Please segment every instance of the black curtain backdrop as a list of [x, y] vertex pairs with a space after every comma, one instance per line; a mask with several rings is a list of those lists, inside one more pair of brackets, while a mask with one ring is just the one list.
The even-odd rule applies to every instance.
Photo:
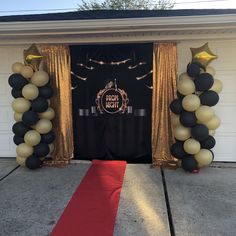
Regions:
[[[94, 159], [125, 160], [131, 163], [151, 163], [151, 112], [152, 92], [151, 88], [152, 84], [152, 58], [153, 44], [121, 44], [119, 45], [94, 45], [70, 46], [72, 66], [72, 85], [74, 138], [75, 150], [75, 158], [89, 160]], [[117, 114], [100, 113], [95, 102], [98, 92], [103, 89], [111, 83], [126, 92], [129, 100], [127, 109], [124, 114], [116, 113]]]

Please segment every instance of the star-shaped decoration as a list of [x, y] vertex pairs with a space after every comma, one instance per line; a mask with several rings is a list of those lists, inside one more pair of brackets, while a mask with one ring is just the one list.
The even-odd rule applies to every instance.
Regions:
[[39, 66], [43, 57], [40, 53], [38, 49], [35, 44], [32, 44], [26, 51], [25, 49], [23, 53], [24, 55], [24, 61], [25, 65], [29, 65], [34, 69], [32, 70], [37, 71], [39, 70]]
[[201, 64], [205, 69], [211, 61], [215, 59], [217, 59], [217, 57], [210, 49], [208, 45], [208, 43], [207, 43], [202, 46], [198, 48], [190, 48], [190, 49], [192, 53], [192, 62], [197, 62]]

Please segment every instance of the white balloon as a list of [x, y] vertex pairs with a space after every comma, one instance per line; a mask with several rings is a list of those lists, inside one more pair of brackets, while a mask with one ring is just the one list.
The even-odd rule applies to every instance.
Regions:
[[37, 86], [39, 87], [43, 86], [47, 84], [49, 80], [49, 76], [47, 72], [43, 71], [38, 71], [34, 73], [31, 79], [31, 83], [32, 83]]
[[36, 86], [33, 84], [28, 84], [24, 86], [22, 90], [22, 93], [23, 97], [29, 100], [33, 100], [38, 97], [39, 93], [39, 91], [37, 87], [38, 86]]
[[192, 77], [190, 77], [185, 71], [183, 74], [182, 72], [179, 76], [179, 81], [185, 79], [190, 79], [191, 81]]
[[16, 159], [17, 164], [19, 164], [19, 165], [24, 167], [25, 165], [25, 164], [27, 157], [25, 157], [17, 156]]
[[183, 79], [179, 81], [177, 85], [177, 88], [180, 93], [184, 95], [188, 95], [194, 93], [195, 91], [195, 86], [194, 82], [190, 79]]
[[206, 73], [208, 73], [212, 75], [214, 78], [216, 71], [215, 73], [215, 69], [213, 67], [209, 66], [207, 66], [206, 71]]
[[21, 70], [21, 75], [27, 79], [31, 78], [33, 76], [34, 72], [31, 66], [23, 66]]
[[12, 65], [12, 69], [13, 73], [15, 73], [20, 74], [23, 67], [24, 67], [23, 63], [19, 62], [17, 62]]
[[205, 122], [211, 119], [212, 119], [215, 114], [213, 109], [211, 107], [203, 105], [204, 106], [200, 106], [195, 112], [197, 119], [201, 122]]
[[196, 110], [197, 110], [201, 103], [200, 104], [200, 100], [198, 96], [194, 94], [190, 94], [190, 95], [185, 96], [182, 101], [182, 105], [185, 110], [188, 111], [192, 112]]
[[41, 113], [39, 113], [39, 116], [42, 120], [42, 118], [45, 119], [52, 120], [55, 116], [55, 112], [50, 106], [45, 112]]
[[16, 149], [16, 151], [17, 155], [23, 157], [27, 157], [33, 154], [33, 147], [30, 146], [25, 143], [22, 143], [18, 145]]
[[12, 107], [14, 111], [20, 113], [24, 113], [24, 112], [29, 110], [31, 106], [31, 105], [30, 101], [29, 101], [24, 98], [16, 98], [12, 103]]
[[22, 120], [23, 113], [14, 112], [14, 120], [17, 122], [23, 121]]
[[41, 134], [45, 134], [51, 131], [52, 128], [52, 124], [50, 120], [46, 119], [40, 119], [35, 126], [35, 129]]
[[222, 82], [218, 79], [214, 79], [214, 81], [213, 86], [209, 89], [211, 90], [217, 92], [215, 93], [220, 93], [222, 91], [223, 87], [223, 86]]

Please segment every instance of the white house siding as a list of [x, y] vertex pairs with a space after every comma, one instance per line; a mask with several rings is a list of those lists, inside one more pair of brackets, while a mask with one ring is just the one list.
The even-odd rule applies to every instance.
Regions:
[[[236, 58], [235, 60], [236, 52], [236, 41], [209, 41], [209, 45], [213, 52], [218, 55], [219, 58], [210, 64], [216, 69], [216, 78], [221, 79], [225, 87], [220, 95], [220, 101], [214, 108], [217, 114], [221, 117], [222, 123], [216, 134], [216, 138], [217, 144], [214, 150], [215, 154], [215, 161], [223, 161], [227, 162], [236, 161]], [[15, 146], [12, 140], [13, 136], [11, 128], [14, 122], [13, 117], [13, 113], [11, 107], [11, 102], [13, 99], [11, 96], [11, 89], [8, 84], [8, 78], [11, 73], [11, 66], [13, 62], [19, 61], [23, 61], [23, 50], [29, 46], [0, 46], [0, 157], [12, 157], [16, 155], [15, 150]], [[180, 73], [186, 70], [186, 66], [191, 59], [190, 47], [198, 47], [204, 44], [207, 41], [183, 41], [178, 43], [178, 72]]]
[[[214, 108], [217, 115], [222, 119], [221, 126], [217, 130], [215, 135], [217, 144], [214, 149], [215, 157], [215, 161], [236, 162], [236, 58], [236, 41], [226, 41], [223, 40], [219, 41], [208, 41], [210, 49], [217, 55], [218, 55], [218, 59], [213, 61], [211, 64], [216, 70], [216, 74], [215, 78], [220, 79], [223, 83], [223, 90], [220, 95], [220, 101]], [[178, 44], [178, 72], [180, 73], [186, 71], [186, 66], [191, 60], [191, 56], [190, 47], [199, 47], [203, 45], [206, 41], [183, 41]]]
[[8, 83], [8, 78], [11, 73], [11, 67], [12, 63], [18, 61], [22, 62], [23, 58], [23, 49], [26, 47], [18, 46], [1, 46], [0, 49], [0, 157], [11, 157], [15, 156], [15, 146], [12, 140], [13, 136], [12, 130], [12, 126], [14, 122], [12, 109], [11, 108], [11, 103], [13, 99], [11, 95], [11, 89]]

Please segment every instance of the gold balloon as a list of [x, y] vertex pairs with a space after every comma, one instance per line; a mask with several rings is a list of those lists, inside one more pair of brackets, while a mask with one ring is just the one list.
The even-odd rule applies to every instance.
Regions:
[[49, 76], [47, 72], [43, 71], [38, 71], [36, 72], [35, 72], [31, 79], [31, 83], [39, 87], [43, 86], [47, 84], [49, 80]]
[[35, 126], [35, 129], [41, 134], [45, 134], [51, 131], [52, 128], [52, 124], [50, 120], [46, 119], [40, 119]]
[[184, 141], [188, 139], [191, 135], [191, 133], [190, 128], [185, 127], [181, 125], [177, 125], [179, 126], [175, 127], [174, 131], [174, 135], [177, 140]]
[[220, 125], [221, 122], [219, 117], [215, 115], [214, 117], [213, 115], [213, 118], [206, 122], [204, 122], [204, 126], [205, 124], [209, 130], [213, 130], [217, 129]]
[[29, 100], [33, 100], [38, 97], [39, 93], [39, 91], [37, 87], [33, 84], [28, 84], [24, 86], [22, 90], [22, 93], [23, 97]]
[[14, 120], [17, 122], [23, 121], [22, 120], [23, 113], [14, 112]]
[[192, 55], [192, 62], [197, 62], [201, 64], [205, 69], [211, 61], [217, 58], [217, 56], [211, 52], [211, 50], [209, 48], [208, 43], [207, 43], [202, 46], [198, 48], [190, 48]]
[[214, 81], [213, 86], [209, 89], [211, 90], [217, 92], [215, 93], [220, 93], [222, 91], [223, 87], [223, 86], [222, 82], [218, 79], [214, 79]]
[[50, 106], [45, 112], [41, 113], [39, 113], [39, 117], [45, 119], [52, 120], [55, 116], [55, 112]]
[[188, 95], [194, 93], [195, 91], [195, 86], [194, 82], [190, 79], [183, 79], [179, 81], [177, 85], [177, 88], [180, 93], [184, 95]]
[[185, 72], [183, 74], [182, 72], [179, 76], [179, 81], [185, 79], [190, 79], [191, 81], [191, 77]]
[[50, 149], [49, 154], [53, 154], [52, 153], [54, 150], [54, 145], [55, 144], [51, 143], [49, 145], [49, 151]]
[[215, 130], [209, 130], [209, 135], [214, 136], [216, 132]]
[[179, 121], [180, 116], [176, 114], [172, 113], [171, 116], [171, 120], [172, 124], [174, 127], [178, 125], [180, 125], [180, 119]]
[[210, 151], [206, 149], [202, 149], [196, 154], [194, 155], [196, 156], [194, 156], [197, 162], [198, 162], [198, 166], [201, 168], [202, 167], [207, 166], [211, 164], [213, 160], [213, 156], [211, 152], [212, 151]]
[[29, 101], [24, 98], [16, 98], [12, 103], [12, 107], [14, 111], [20, 113], [24, 113], [24, 112], [29, 110], [31, 106], [31, 105], [30, 101]]
[[24, 139], [25, 143], [29, 145], [30, 146], [35, 146], [40, 143], [41, 139], [41, 135], [36, 131], [35, 130], [31, 130], [29, 131], [24, 135]]
[[207, 66], [206, 71], [205, 72], [210, 74], [214, 77], [216, 73], [214, 68], [210, 66]]
[[189, 139], [184, 142], [184, 148], [185, 152], [192, 155], [197, 154], [200, 150], [201, 146], [199, 142], [196, 140], [192, 138]]
[[27, 79], [28, 79], [32, 77], [34, 73], [33, 69], [29, 66], [23, 66], [21, 71], [21, 75]]
[[208, 121], [213, 118], [214, 114], [215, 115], [214, 111], [211, 107], [203, 105], [204, 106], [200, 106], [196, 111], [195, 114], [197, 118], [200, 122], [204, 122]]
[[22, 143], [18, 145], [16, 149], [16, 151], [17, 155], [23, 157], [27, 157], [33, 154], [33, 147], [30, 146], [25, 143]]
[[19, 165], [24, 167], [25, 165], [26, 159], [28, 158], [24, 157], [18, 156], [16, 158], [17, 165], [18, 163]]
[[13, 64], [11, 70], [12, 68], [13, 73], [15, 73], [20, 74], [22, 69], [24, 66], [22, 63], [18, 62], [17, 62]]
[[196, 110], [197, 110], [200, 105], [200, 100], [198, 96], [194, 94], [190, 94], [190, 95], [185, 96], [182, 101], [182, 105], [185, 110], [188, 111], [192, 112]]
[[33, 44], [26, 50], [24, 50], [24, 61], [26, 65], [30, 65], [33, 69], [34, 71], [38, 71], [39, 69], [40, 64], [43, 57], [40, 53], [38, 49], [35, 44]]

